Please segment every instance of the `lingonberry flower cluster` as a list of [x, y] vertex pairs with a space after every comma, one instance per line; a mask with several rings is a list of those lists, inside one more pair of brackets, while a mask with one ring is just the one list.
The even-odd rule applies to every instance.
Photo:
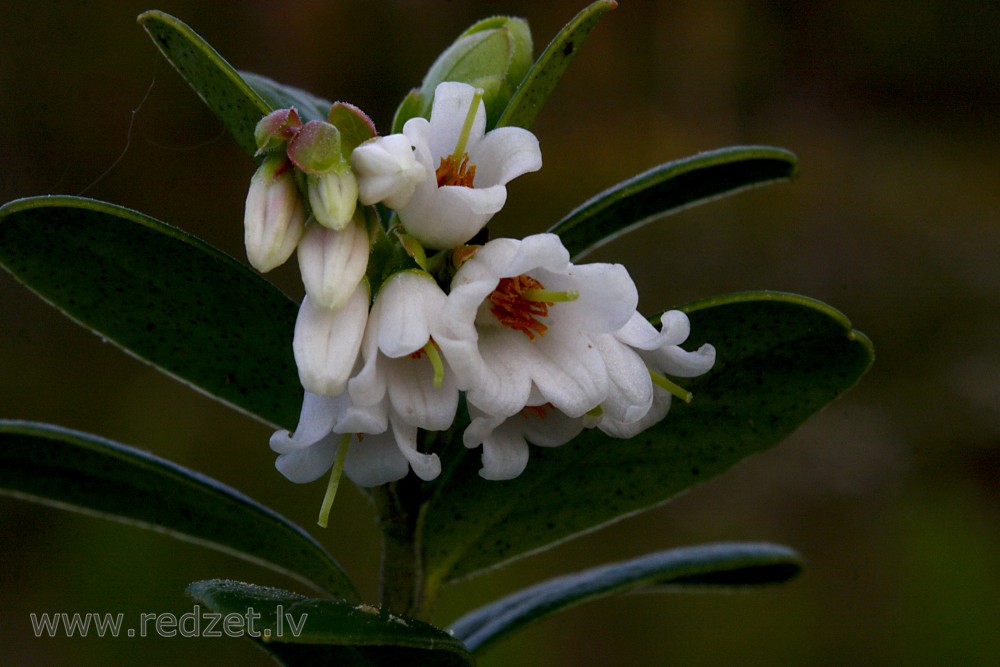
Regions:
[[263, 160], [251, 183], [245, 218], [247, 253], [253, 266], [265, 272], [287, 260], [296, 249], [306, 294], [295, 325], [293, 348], [305, 396], [297, 429], [275, 433], [270, 440], [278, 469], [292, 482], [312, 482], [332, 467], [363, 487], [401, 479], [411, 470], [423, 480], [433, 480], [442, 471], [437, 452], [421, 450], [420, 432], [451, 429], [463, 392], [471, 420], [461, 437], [468, 448], [482, 447], [482, 478], [507, 481], [520, 475], [528, 463], [529, 446], [562, 446], [586, 428], [596, 428], [613, 437], [630, 438], [665, 417], [673, 397], [690, 400], [690, 394], [667, 377], [694, 377], [713, 366], [715, 349], [707, 344], [692, 352], [679, 347], [689, 335], [688, 319], [680, 310], [663, 313], [660, 330], [637, 312], [638, 292], [626, 269], [615, 263], [574, 264], [557, 235], [539, 234], [520, 239], [498, 238], [480, 244], [483, 228], [506, 203], [508, 181], [542, 167], [537, 137], [523, 128], [505, 127], [488, 130], [482, 89], [449, 80], [436, 86], [429, 116], [408, 119], [399, 133], [379, 136], [366, 115], [352, 105], [334, 104], [329, 120], [302, 123], [294, 108], [275, 111], [258, 124], [257, 141]]

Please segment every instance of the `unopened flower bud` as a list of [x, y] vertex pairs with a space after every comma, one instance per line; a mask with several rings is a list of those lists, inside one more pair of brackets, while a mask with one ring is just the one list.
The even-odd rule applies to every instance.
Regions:
[[341, 230], [348, 226], [356, 209], [358, 198], [358, 182], [353, 172], [348, 169], [342, 173], [335, 171], [319, 174], [307, 174], [307, 189], [310, 206], [314, 217], [321, 225], [332, 230]]
[[289, 143], [287, 151], [289, 158], [299, 170], [307, 174], [328, 172], [343, 166], [345, 161], [341, 153], [341, 140], [340, 131], [333, 125], [324, 121], [314, 120], [305, 124], [296, 134]]
[[314, 218], [323, 226], [337, 230], [343, 229], [350, 221], [354, 213], [358, 197], [358, 183], [342, 150], [341, 131], [332, 124], [322, 121], [309, 121], [288, 144], [288, 155], [297, 168], [305, 174], [309, 201]]
[[283, 155], [273, 155], [265, 159], [252, 178], [246, 201], [244, 222], [246, 252], [251, 265], [259, 271], [266, 272], [284, 263], [295, 249], [304, 232], [305, 220], [305, 209], [296, 186], [291, 165]]
[[342, 230], [335, 230], [317, 225], [309, 225], [298, 247], [297, 256], [303, 282], [308, 296], [315, 305], [328, 309], [338, 309], [345, 304], [365, 275], [370, 251], [369, 235], [360, 211]]
[[407, 204], [416, 187], [426, 177], [426, 168], [416, 160], [413, 147], [409, 139], [402, 133], [377, 138], [361, 145], [352, 153], [351, 161], [358, 178], [359, 197], [362, 204], [369, 205], [380, 202], [394, 209], [402, 208]]

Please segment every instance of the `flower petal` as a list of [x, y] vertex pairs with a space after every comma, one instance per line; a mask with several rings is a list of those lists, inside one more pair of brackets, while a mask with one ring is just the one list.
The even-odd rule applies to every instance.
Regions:
[[366, 282], [362, 281], [342, 309], [330, 310], [314, 307], [307, 295], [303, 300], [296, 323], [293, 339], [293, 350], [302, 385], [309, 392], [327, 395], [335, 395], [343, 391], [356, 361], [367, 319], [369, 299], [369, 290]]
[[337, 434], [330, 434], [321, 440], [303, 449], [298, 449], [281, 454], [276, 459], [275, 466], [286, 478], [295, 483], [307, 483], [316, 480], [332, 467], [341, 435]]
[[[449, 156], [454, 153], [467, 118], [477, 90], [469, 84], [457, 82], [443, 82], [436, 87], [430, 117], [430, 148], [436, 159]], [[476, 145], [484, 135], [486, 123], [485, 107], [480, 100], [475, 113], [475, 118], [468, 136], [468, 148]]]
[[382, 287], [376, 300], [379, 311], [377, 323], [379, 349], [387, 356], [393, 358], [403, 357], [418, 351], [426, 345], [431, 335], [430, 330], [431, 322], [437, 318], [447, 298], [435, 280], [427, 273], [415, 271], [402, 271], [391, 277]]
[[355, 220], [339, 231], [315, 224], [308, 225], [304, 236], [298, 247], [298, 258], [302, 280], [309, 298], [316, 306], [331, 310], [339, 309], [346, 303], [365, 274], [370, 251], [368, 235], [363, 225]]
[[412, 143], [405, 134], [394, 134], [383, 137], [378, 137], [359, 146], [352, 153], [351, 158], [352, 166], [357, 175], [360, 201], [367, 206], [381, 201], [391, 208], [398, 209], [406, 206], [417, 185], [428, 177], [427, 167], [417, 160]]
[[630, 422], [638, 420], [649, 411], [653, 398], [653, 385], [646, 365], [636, 352], [610, 335], [595, 336], [595, 343], [603, 358], [607, 368], [610, 386], [607, 398], [601, 404], [602, 409], [609, 419], [617, 421]]
[[707, 372], [713, 367], [716, 357], [715, 348], [710, 344], [704, 344], [697, 351], [688, 352], [677, 346], [668, 346], [646, 354], [647, 359], [651, 360], [652, 364], [663, 373], [677, 377], [697, 377]]
[[401, 479], [409, 473], [409, 464], [398, 448], [392, 432], [388, 430], [382, 434], [366, 435], [359, 440], [356, 435], [352, 439], [345, 460], [344, 471], [355, 484], [362, 487], [372, 487]]
[[430, 481], [436, 478], [441, 472], [441, 464], [437, 454], [421, 454], [417, 449], [416, 440], [418, 429], [398, 419], [389, 418], [398, 449], [406, 459], [416, 475], [424, 481]]
[[477, 188], [498, 185], [504, 185], [518, 176], [539, 170], [543, 164], [538, 141], [534, 134], [527, 130], [517, 127], [504, 127], [491, 130], [469, 153], [470, 161], [476, 165], [475, 185]]

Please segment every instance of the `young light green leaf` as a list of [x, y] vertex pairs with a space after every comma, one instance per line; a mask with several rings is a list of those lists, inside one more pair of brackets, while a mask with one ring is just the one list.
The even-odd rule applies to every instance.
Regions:
[[617, 7], [617, 0], [598, 0], [581, 11], [556, 35], [526, 74], [498, 120], [495, 127], [514, 126], [530, 129], [537, 115], [550, 96], [600, 18], [608, 11]]
[[474, 660], [459, 641], [442, 630], [426, 623], [365, 604], [358, 605], [344, 600], [323, 600], [311, 599], [288, 591], [227, 580], [209, 580], [192, 583], [187, 589], [188, 595], [221, 615], [235, 614], [245, 617], [251, 607], [256, 615], [253, 631], [246, 633], [281, 663], [290, 667], [324, 665], [379, 667], [397, 667], [401, 665], [416, 665], [431, 667], [472, 667]]
[[531, 623], [568, 608], [603, 597], [640, 590], [675, 590], [721, 586], [729, 588], [782, 583], [797, 575], [802, 567], [798, 554], [790, 548], [772, 544], [732, 543], [702, 545], [659, 552], [626, 561], [606, 565], [552, 579], [514, 593], [463, 616], [451, 626], [450, 632], [474, 653]]
[[254, 139], [254, 130], [259, 120], [273, 109], [236, 71], [217, 51], [181, 20], [160, 11], [153, 10], [141, 14], [138, 19], [162, 53], [219, 119], [245, 151], [252, 155], [257, 149]]
[[291, 349], [291, 337], [298, 306], [270, 283], [240, 263], [178, 229], [126, 208], [72, 196], [19, 199], [0, 208], [0, 264], [23, 284], [75, 320], [161, 370], [230, 405], [277, 426], [290, 429], [296, 424], [302, 393]]
[[[434, 484], [423, 524], [423, 556], [429, 588], [543, 549], [570, 538], [663, 503], [687, 488], [720, 474], [746, 457], [774, 446], [818, 410], [852, 387], [873, 363], [872, 343], [840, 313], [823, 303], [800, 296], [759, 291], [718, 297], [686, 306], [693, 333], [686, 346], [693, 350], [706, 341], [717, 347], [717, 363], [710, 373], [683, 383], [695, 396], [689, 406], [677, 400], [666, 419], [631, 440], [611, 439], [595, 429], [586, 431], [568, 444], [557, 448], [531, 447], [531, 458], [523, 475], [509, 482], [489, 482], [478, 477], [479, 451], [469, 453], [444, 470]], [[458, 458], [462, 452], [450, 450], [446, 455]]]
[[321, 592], [356, 599], [353, 584], [333, 558], [303, 530], [271, 510], [212, 479], [146, 453], [95, 436], [50, 425], [0, 419], [0, 493], [152, 529], [243, 558], [288, 575]]
[[663, 164], [616, 185], [590, 199], [550, 228], [550, 232], [558, 234], [575, 260], [608, 242], [659, 218], [693, 206], [754, 187], [792, 179], [797, 173], [797, 157], [792, 153], [782, 149], [763, 146], [727, 147]]

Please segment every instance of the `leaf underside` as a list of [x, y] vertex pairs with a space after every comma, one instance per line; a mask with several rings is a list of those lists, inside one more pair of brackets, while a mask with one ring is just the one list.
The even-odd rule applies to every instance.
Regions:
[[741, 587], [782, 583], [797, 575], [802, 568], [798, 554], [789, 548], [773, 544], [732, 543], [680, 548], [646, 555], [632, 560], [610, 564], [559, 577], [516, 592], [465, 615], [451, 626], [450, 631], [474, 653], [529, 624], [567, 608], [603, 597], [641, 590], [677, 591], [710, 587]]

